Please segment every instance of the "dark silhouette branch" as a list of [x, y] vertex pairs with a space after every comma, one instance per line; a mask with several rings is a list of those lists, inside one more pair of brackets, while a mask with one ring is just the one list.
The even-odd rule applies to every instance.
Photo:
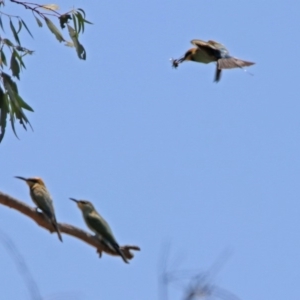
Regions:
[[[48, 230], [52, 233], [55, 232], [53, 226], [43, 214], [39, 212], [34, 208], [0, 191], [0, 204], [16, 210], [30, 218], [38, 225]], [[91, 246], [95, 247], [101, 258], [102, 252], [115, 256], [119, 256], [120, 255], [108, 247], [97, 238], [93, 235], [81, 229], [71, 225], [64, 223], [58, 223], [59, 228], [60, 232], [70, 235], [83, 241]], [[138, 246], [130, 245], [119, 246], [128, 260], [132, 259], [135, 255], [130, 250], [140, 251], [140, 248]]]

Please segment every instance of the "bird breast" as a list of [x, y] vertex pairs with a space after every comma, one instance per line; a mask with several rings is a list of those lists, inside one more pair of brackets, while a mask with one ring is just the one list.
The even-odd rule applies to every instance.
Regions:
[[197, 49], [197, 50], [194, 55], [193, 59], [198, 62], [207, 64], [209, 63], [218, 60], [215, 57], [210, 55], [205, 51], [201, 49]]

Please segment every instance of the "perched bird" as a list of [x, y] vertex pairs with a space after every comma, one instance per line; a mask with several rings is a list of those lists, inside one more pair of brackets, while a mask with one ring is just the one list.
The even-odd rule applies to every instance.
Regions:
[[73, 198], [69, 199], [77, 203], [78, 208], [82, 211], [83, 217], [87, 226], [96, 234], [96, 236], [100, 237], [103, 242], [110, 248], [118, 253], [122, 258], [125, 263], [129, 263], [120, 248], [116, 240], [108, 223], [104, 219], [96, 210], [91, 202], [83, 200], [77, 200]]
[[16, 176], [14, 177], [25, 181], [29, 187], [30, 191], [30, 195], [33, 201], [41, 211], [45, 214], [52, 224], [59, 237], [60, 241], [62, 241], [62, 237], [59, 230], [56, 219], [53, 204], [53, 202], [49, 193], [42, 179], [37, 177], [29, 178], [19, 177], [21, 176]]
[[207, 64], [211, 62], [216, 62], [217, 64], [215, 78], [215, 82], [219, 81], [221, 77], [221, 73], [222, 69], [241, 68], [255, 64], [255, 63], [242, 60], [231, 56], [225, 46], [217, 42], [210, 40], [207, 42], [201, 40], [195, 39], [190, 42], [197, 47], [196, 48], [192, 48], [186, 52], [182, 58], [178, 59], [171, 59], [173, 67], [177, 68], [179, 64], [185, 61], [193, 61]]

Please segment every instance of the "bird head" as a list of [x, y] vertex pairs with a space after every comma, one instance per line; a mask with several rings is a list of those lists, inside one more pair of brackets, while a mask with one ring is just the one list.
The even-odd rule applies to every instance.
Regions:
[[45, 185], [42, 179], [38, 177], [36, 177], [26, 178], [18, 176], [16, 176], [14, 177], [25, 181], [30, 188], [34, 186], [36, 184], [40, 185], [45, 186]]
[[180, 60], [180, 62], [192, 60], [193, 55], [195, 54], [198, 49], [199, 48], [192, 48], [188, 50], [185, 54]]
[[177, 59], [171, 59], [172, 65], [175, 68], [177, 68], [179, 64], [185, 61], [188, 61], [193, 60], [192, 58], [195, 53], [197, 50], [197, 48], [192, 48], [188, 50], [181, 58]]
[[75, 202], [76, 202], [77, 205], [80, 210], [84, 212], [90, 212], [95, 210], [93, 204], [91, 202], [84, 200], [77, 200], [73, 198], [68, 198], [71, 200]]

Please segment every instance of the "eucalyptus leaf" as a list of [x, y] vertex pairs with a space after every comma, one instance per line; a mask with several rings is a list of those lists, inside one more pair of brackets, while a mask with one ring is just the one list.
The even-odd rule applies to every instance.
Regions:
[[12, 31], [14, 38], [19, 45], [20, 45], [20, 42], [18, 34], [14, 26], [12, 21], [11, 20], [10, 18], [10, 27]]
[[5, 38], [6, 39], [2, 39], [3, 44], [5, 44], [9, 46], [14, 47], [14, 45], [10, 40]]
[[19, 79], [20, 79], [19, 75], [20, 71], [20, 67], [15, 55], [16, 51], [13, 51], [12, 56], [11, 54], [10, 67], [11, 71], [12, 69], [12, 74], [13, 76], [18, 78]]
[[6, 100], [4, 96], [5, 96], [3, 91], [1, 87], [0, 88], [0, 128], [1, 132], [0, 133], [0, 142], [1, 142], [4, 136], [6, 127], [6, 122], [7, 118], [8, 110], [6, 103]]
[[[33, 38], [33, 36], [30, 31], [26, 24], [22, 19], [21, 21], [22, 23], [25, 28], [32, 38]], [[40, 28], [42, 26], [42, 22], [41, 25]], [[37, 21], [41, 22], [40, 20]]]
[[43, 25], [43, 24], [39, 18], [35, 16], [35, 18], [39, 27], [42, 27]]
[[29, 111], [34, 112], [34, 111], [22, 98], [19, 94], [16, 94], [16, 97], [18, 101], [20, 106], [25, 109]]
[[5, 65], [7, 66], [7, 63], [5, 54], [3, 48], [1, 50], [1, 55], [0, 53], [1, 57], [1, 62]]
[[79, 58], [85, 60], [86, 58], [86, 52], [84, 48], [80, 43], [78, 39], [78, 35], [74, 29], [69, 25], [67, 25], [68, 27], [69, 34], [73, 42], [74, 46], [76, 49], [77, 54]]
[[62, 35], [58, 29], [53, 23], [51, 20], [44, 16], [44, 17], [46, 24], [51, 32], [53, 33], [59, 42], [65, 41], [65, 40]]

